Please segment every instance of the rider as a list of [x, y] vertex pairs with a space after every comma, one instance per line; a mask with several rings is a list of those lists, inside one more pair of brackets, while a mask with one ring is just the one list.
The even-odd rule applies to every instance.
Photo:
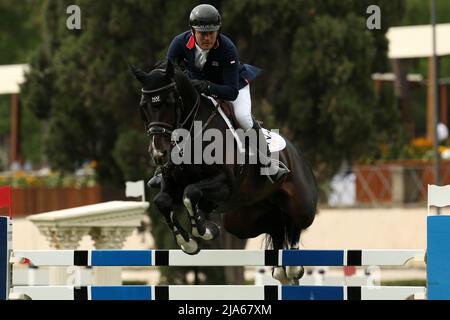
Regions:
[[[202, 4], [195, 7], [191, 12], [189, 22], [190, 30], [175, 37], [169, 47], [167, 57], [172, 62], [185, 67], [194, 86], [198, 92], [214, 98], [232, 102], [236, 119], [241, 127], [245, 131], [252, 129], [262, 130], [257, 121], [253, 121], [251, 113], [250, 82], [256, 78], [261, 71], [257, 68], [246, 64], [242, 65], [239, 60], [236, 47], [231, 40], [220, 32], [221, 26], [221, 17], [217, 9], [211, 5]], [[275, 170], [274, 174], [269, 177], [272, 182], [280, 181], [289, 171], [273, 162], [272, 166]], [[161, 180], [161, 173], [156, 169], [155, 175], [147, 184], [152, 187], [158, 187]], [[267, 156], [271, 161], [269, 148], [267, 146]], [[265, 166], [270, 166], [271, 162]]]

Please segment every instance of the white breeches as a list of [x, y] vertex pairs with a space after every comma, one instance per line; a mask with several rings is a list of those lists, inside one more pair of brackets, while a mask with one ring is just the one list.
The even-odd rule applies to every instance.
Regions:
[[239, 90], [238, 96], [236, 100], [232, 102], [236, 119], [243, 130], [247, 130], [253, 127], [253, 122], [251, 112], [251, 103], [250, 88], [249, 84]]

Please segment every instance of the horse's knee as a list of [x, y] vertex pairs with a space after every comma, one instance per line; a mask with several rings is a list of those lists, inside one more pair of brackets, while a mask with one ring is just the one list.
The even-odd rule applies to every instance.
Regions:
[[164, 213], [169, 212], [172, 210], [173, 206], [173, 201], [169, 194], [164, 192], [159, 192], [154, 198], [154, 203], [159, 210]]
[[193, 185], [190, 185], [185, 188], [183, 197], [184, 199], [187, 198], [189, 199], [191, 203], [198, 203], [202, 197], [202, 191], [197, 186]]

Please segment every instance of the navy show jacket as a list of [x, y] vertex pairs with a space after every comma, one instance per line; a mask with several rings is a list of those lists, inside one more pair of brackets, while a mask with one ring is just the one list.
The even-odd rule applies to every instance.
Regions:
[[244, 87], [258, 76], [261, 71], [259, 68], [246, 64], [240, 63], [236, 47], [230, 39], [221, 33], [219, 35], [215, 45], [208, 53], [207, 60], [202, 70], [198, 69], [195, 65], [195, 39], [190, 30], [176, 36], [172, 41], [168, 50], [167, 59], [174, 63], [185, 66], [189, 73], [190, 79], [207, 80], [211, 82], [210, 91], [212, 97], [234, 102], [238, 95], [238, 90]]

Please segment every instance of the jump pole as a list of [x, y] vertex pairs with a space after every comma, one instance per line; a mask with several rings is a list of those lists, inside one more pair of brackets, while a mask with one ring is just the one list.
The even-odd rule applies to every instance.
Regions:
[[[450, 216], [427, 216], [427, 254], [426, 258], [427, 268], [427, 297], [431, 300], [450, 300]], [[11, 220], [7, 217], [0, 217], [0, 300], [4, 300], [8, 299], [12, 283], [12, 270], [10, 260], [14, 255], [12, 248], [12, 225]], [[37, 256], [41, 255], [48, 258], [51, 255], [59, 255], [62, 260], [66, 256], [72, 256], [76, 255], [78, 251], [74, 250], [64, 250], [60, 251], [41, 251], [36, 252]], [[307, 255], [313, 253], [317, 254], [321, 252], [333, 252], [348, 257], [349, 251], [354, 255], [355, 250], [302, 250], [299, 252], [306, 252]], [[92, 253], [106, 254], [107, 250], [93, 250], [89, 253], [81, 251], [83, 256], [91, 254], [91, 262], [92, 260]], [[160, 250], [166, 258], [171, 256], [180, 254], [169, 250]], [[19, 258], [21, 254], [30, 253], [32, 251], [17, 251], [15, 258]], [[264, 260], [267, 256], [275, 257], [274, 253], [268, 253], [263, 250]], [[370, 252], [370, 250], [356, 250], [362, 258], [365, 252]], [[151, 254], [158, 251], [148, 249], [146, 254]], [[189, 262], [183, 261], [179, 265], [191, 265]], [[343, 261], [341, 265], [355, 265], [350, 263]], [[126, 253], [136, 254], [136, 252], [128, 251], [122, 251]], [[389, 252], [389, 250], [380, 250], [379, 254], [383, 251]], [[113, 263], [103, 265], [118, 265]], [[372, 264], [377, 265], [376, 260]], [[69, 265], [64, 263], [58, 265]], [[205, 254], [210, 254], [205, 250]], [[268, 265], [265, 261], [263, 265]], [[137, 255], [143, 255], [142, 252]], [[299, 263], [298, 259], [295, 263]], [[54, 265], [54, 261], [50, 263]], [[71, 261], [71, 265], [75, 265]]]

